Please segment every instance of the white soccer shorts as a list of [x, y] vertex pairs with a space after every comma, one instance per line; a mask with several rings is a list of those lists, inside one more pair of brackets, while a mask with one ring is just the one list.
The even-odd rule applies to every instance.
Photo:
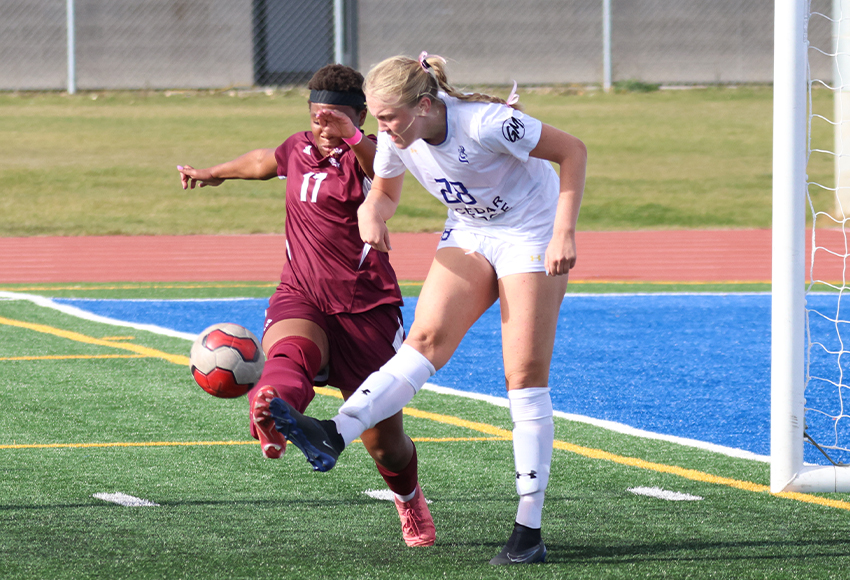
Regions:
[[495, 237], [483, 235], [465, 230], [455, 228], [445, 230], [442, 235], [437, 249], [452, 247], [464, 249], [467, 253], [476, 252], [485, 257], [495, 269], [498, 279], [513, 274], [525, 273], [545, 272], [545, 254], [548, 243], [513, 244]]

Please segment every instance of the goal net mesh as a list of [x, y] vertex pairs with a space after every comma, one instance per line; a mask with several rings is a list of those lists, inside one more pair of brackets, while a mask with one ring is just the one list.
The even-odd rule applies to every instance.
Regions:
[[[808, 256], [806, 298], [807, 355], [805, 399], [805, 432], [808, 443], [804, 449], [804, 462], [823, 465], [850, 463], [850, 300], [847, 271], [849, 248], [847, 226], [850, 215], [850, 0], [811, 0], [809, 4], [809, 16], [807, 42], [808, 99], [807, 196], [809, 208], [807, 251]], [[830, 35], [812, 33], [825, 28], [832, 31]], [[841, 36], [846, 28], [848, 39]]]

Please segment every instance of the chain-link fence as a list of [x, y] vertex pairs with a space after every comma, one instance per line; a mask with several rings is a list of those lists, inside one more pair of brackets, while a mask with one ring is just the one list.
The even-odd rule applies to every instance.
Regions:
[[[452, 81], [461, 84], [502, 84], [515, 80], [522, 84], [602, 83], [603, 72], [603, 3], [610, 3], [610, 69], [612, 79], [676, 84], [770, 82], [773, 74], [773, 3], [766, 0], [175, 0], [0, 0], [0, 90], [114, 89], [137, 88], [211, 88], [302, 83], [323, 65], [337, 60], [365, 71], [383, 58], [397, 54], [417, 55], [422, 49], [449, 58]], [[828, 45], [831, 33], [828, 21], [817, 20], [809, 33], [821, 45]], [[814, 0], [813, 5], [828, 13], [831, 0]], [[830, 76], [827, 70], [816, 72], [820, 77]]]

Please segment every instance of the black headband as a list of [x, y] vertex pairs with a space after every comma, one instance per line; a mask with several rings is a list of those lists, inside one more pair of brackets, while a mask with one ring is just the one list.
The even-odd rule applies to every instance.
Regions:
[[326, 90], [311, 90], [309, 100], [313, 103], [346, 106], [350, 106], [356, 109], [364, 109], [366, 105], [365, 97], [362, 93], [330, 91]]

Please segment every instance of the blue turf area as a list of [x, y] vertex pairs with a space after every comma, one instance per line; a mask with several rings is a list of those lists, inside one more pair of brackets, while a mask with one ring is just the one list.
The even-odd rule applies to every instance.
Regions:
[[[567, 295], [562, 306], [550, 380], [555, 408], [560, 411], [619, 422], [648, 431], [695, 439], [769, 455], [770, 327], [770, 296], [765, 294], [654, 294], [650, 295]], [[266, 300], [99, 300], [55, 299], [58, 303], [68, 304], [99, 315], [137, 323], [151, 324], [196, 334], [215, 322], [236, 322], [260, 335]], [[498, 308], [496, 304], [472, 328], [451, 361], [431, 380], [434, 384], [477, 393], [505, 396]], [[407, 328], [412, 320], [416, 299], [408, 298], [403, 309]]]

